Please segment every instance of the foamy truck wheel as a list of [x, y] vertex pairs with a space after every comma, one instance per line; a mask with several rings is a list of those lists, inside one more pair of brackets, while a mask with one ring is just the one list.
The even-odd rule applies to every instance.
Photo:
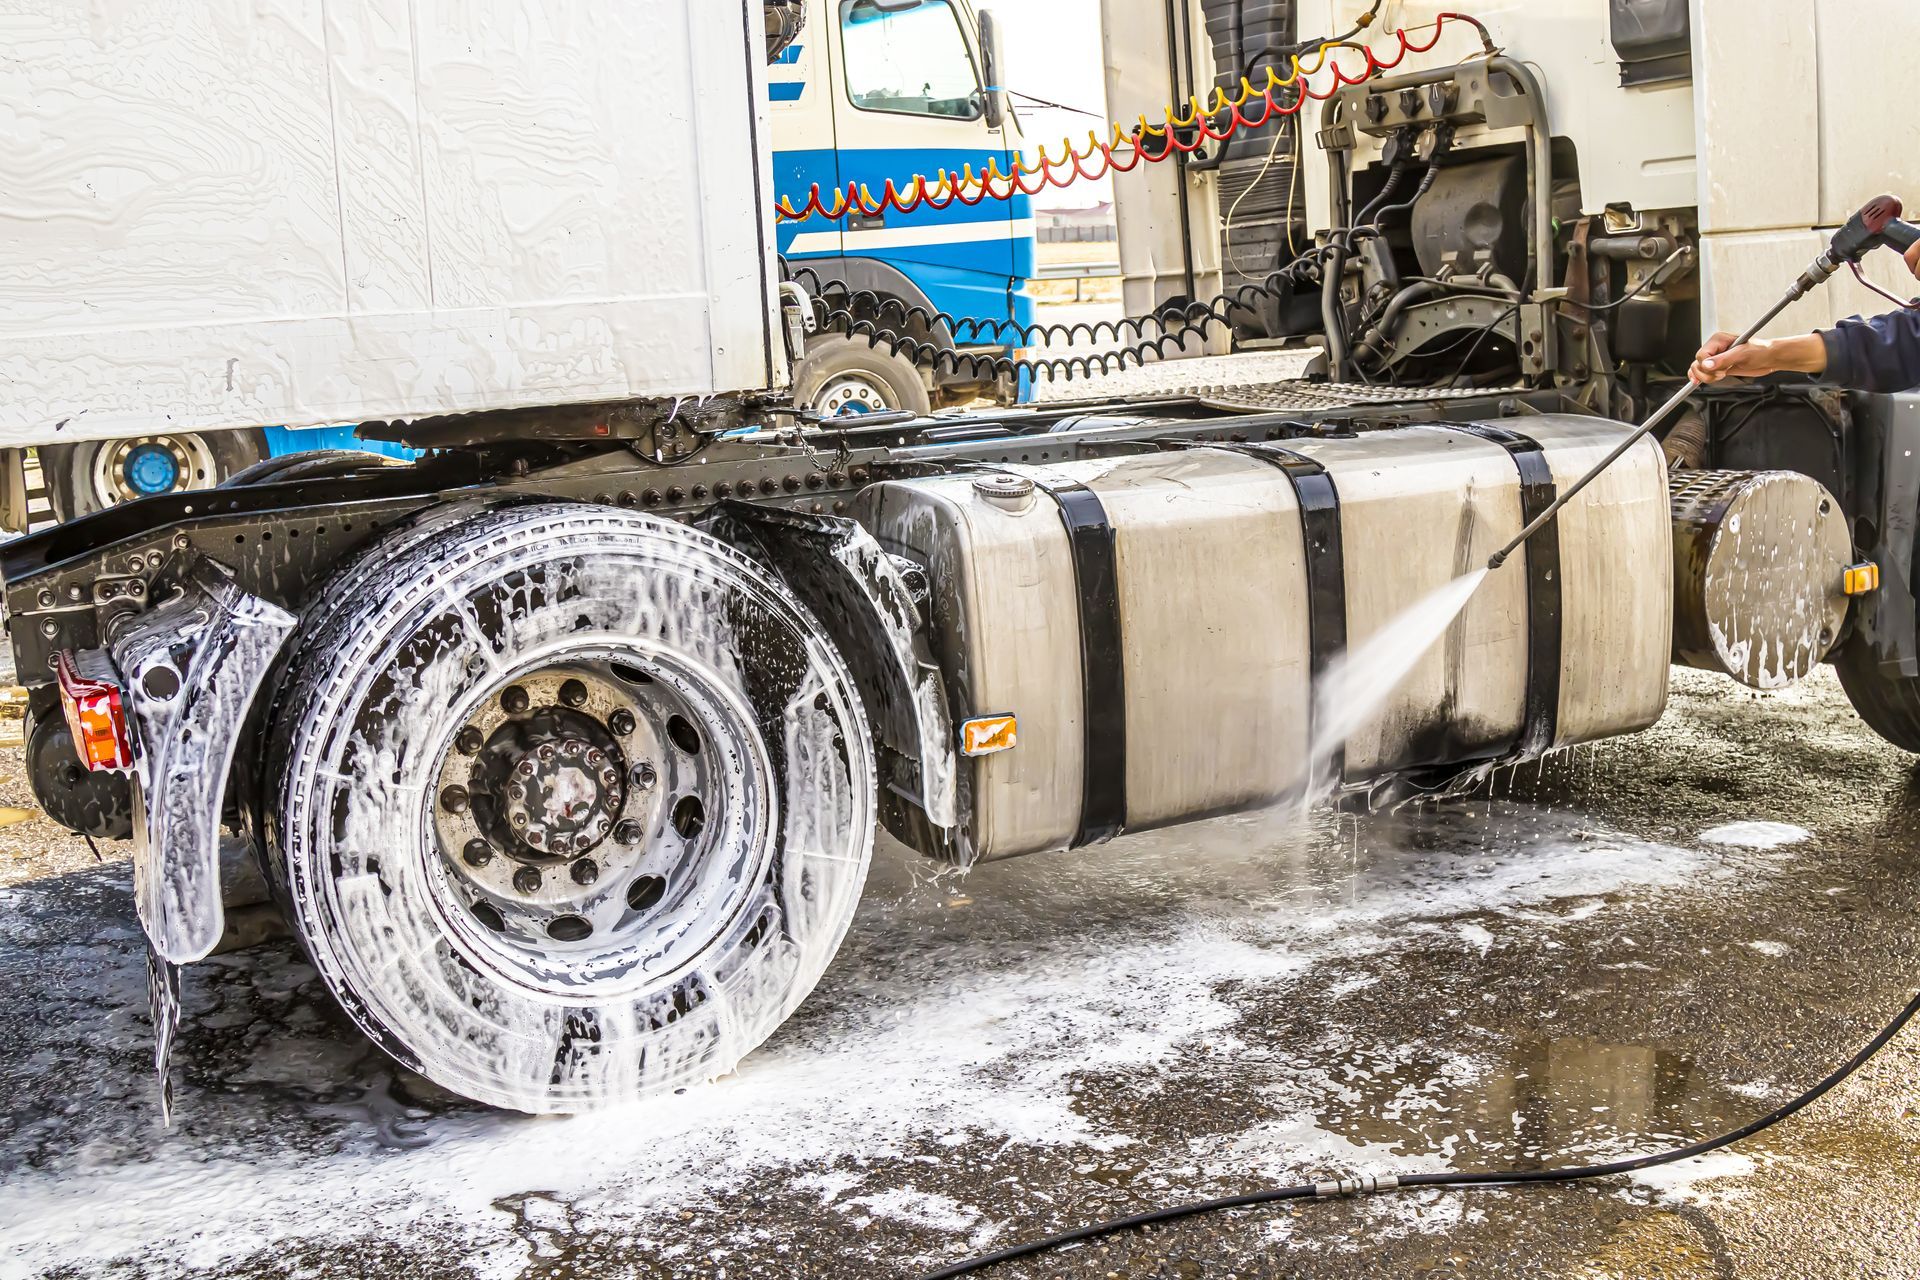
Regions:
[[387, 1052], [450, 1091], [526, 1112], [568, 1112], [614, 1104], [723, 1075], [794, 1012], [834, 955], [852, 918], [870, 861], [875, 821], [875, 764], [863, 710], [844, 662], [804, 606], [761, 565], [707, 535], [643, 515], [598, 507], [535, 505], [489, 511], [396, 532], [340, 576], [303, 623], [273, 715], [263, 800], [269, 860], [297, 929], [319, 972], [352, 1018]]

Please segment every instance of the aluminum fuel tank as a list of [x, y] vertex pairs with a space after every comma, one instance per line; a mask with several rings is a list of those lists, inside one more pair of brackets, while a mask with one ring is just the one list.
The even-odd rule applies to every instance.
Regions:
[[[996, 749], [961, 762], [959, 857], [968, 862], [1056, 849], [1279, 801], [1303, 789], [1313, 737], [1315, 676], [1428, 594], [1480, 566], [1534, 514], [1620, 442], [1630, 428], [1604, 419], [1552, 416], [1481, 425], [1440, 424], [1245, 445], [1213, 445], [1048, 466], [1015, 466], [872, 486], [853, 512], [887, 549], [929, 569], [935, 642], [957, 723], [1016, 716], [1017, 734], [989, 734], [973, 745]], [[1333, 768], [1348, 783], [1550, 749], [1645, 728], [1664, 710], [1671, 639], [1672, 547], [1664, 456], [1649, 440], [1572, 503], [1556, 524], [1487, 582], [1388, 700], [1349, 737]]]

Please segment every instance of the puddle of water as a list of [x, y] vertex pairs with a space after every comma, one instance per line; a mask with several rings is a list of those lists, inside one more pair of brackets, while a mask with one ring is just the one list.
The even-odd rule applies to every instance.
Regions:
[[1474, 1167], [1561, 1165], [1681, 1144], [1725, 1130], [1752, 1117], [1755, 1104], [1699, 1079], [1689, 1056], [1648, 1046], [1570, 1038], [1523, 1041], [1497, 1059], [1474, 1058], [1472, 1071], [1447, 1063], [1393, 1062], [1380, 1071], [1353, 1071], [1317, 1111], [1316, 1122], [1323, 1130], [1401, 1155], [1451, 1154], [1464, 1144], [1472, 1149]]

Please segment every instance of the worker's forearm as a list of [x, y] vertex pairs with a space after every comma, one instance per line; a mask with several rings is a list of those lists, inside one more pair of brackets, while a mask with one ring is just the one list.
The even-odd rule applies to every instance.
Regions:
[[1812, 374], [1826, 373], [1828, 366], [1827, 344], [1818, 333], [1806, 335], [1768, 340], [1765, 344], [1767, 352], [1766, 361], [1772, 372], [1786, 372]]

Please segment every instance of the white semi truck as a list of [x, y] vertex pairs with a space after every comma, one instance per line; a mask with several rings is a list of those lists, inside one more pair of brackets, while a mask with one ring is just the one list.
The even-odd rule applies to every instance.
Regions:
[[[1469, 29], [1315, 105], [1302, 169], [1332, 212], [1314, 243], [1214, 310], [1245, 344], [1323, 332], [1328, 376], [1152, 399], [845, 424], [800, 415], [783, 392], [811, 327], [927, 358], [924, 316], [780, 274], [763, 105], [766, 66], [792, 39], [794, 6], [775, 0], [485, 0], [198, 6], [149, 0], [53, 0], [5, 73], [64, 182], [47, 184], [29, 233], [0, 244], [0, 274], [23, 290], [1, 360], [0, 431], [69, 438], [350, 420], [423, 456], [403, 466], [342, 452], [283, 459], [216, 490], [147, 498], [8, 545], [1, 560], [14, 655], [30, 692], [29, 775], [46, 811], [77, 832], [128, 839], [166, 1037], [177, 973], [223, 937], [222, 829], [243, 831], [293, 929], [345, 1010], [386, 1052], [463, 1095], [524, 1111], [578, 1110], [723, 1074], [795, 1009], [831, 959], [856, 906], [878, 826], [951, 866], [1059, 850], [1300, 796], [1320, 770], [1338, 787], [1444, 790], [1466, 773], [1652, 725], [1676, 659], [1773, 687], [1833, 656], [1873, 727], [1920, 748], [1912, 541], [1920, 494], [1915, 404], [1807, 384], [1716, 390], [1660, 444], [1644, 441], [1499, 572], [1378, 709], [1350, 727], [1314, 692], [1343, 653], [1504, 544], [1615, 445], [1694, 340], [1697, 267], [1718, 257], [1704, 213], [1644, 150], [1651, 124], [1608, 125], [1654, 89], [1622, 84], [1602, 0], [1494, 6], [1495, 50]], [[1138, 290], [1177, 276], [1188, 306], [1137, 323], [1130, 339], [1196, 324], [1210, 179], [1168, 161], [1136, 168], [1187, 240], [1180, 258], [1128, 242]], [[1114, 93], [1123, 118], [1201, 60], [1149, 56]], [[1132, 48], [1206, 28], [1198, 3], [1135, 22]], [[1347, 7], [1274, 38], [1346, 34]], [[1097, 375], [1083, 359], [994, 373]], [[864, 0], [877, 24], [929, 0]], [[1120, 146], [1165, 154], [1150, 130]]]

